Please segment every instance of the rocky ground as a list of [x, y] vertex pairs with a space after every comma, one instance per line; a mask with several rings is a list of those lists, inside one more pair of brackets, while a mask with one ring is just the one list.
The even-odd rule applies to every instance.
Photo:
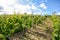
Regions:
[[52, 40], [52, 35], [51, 34], [53, 30], [52, 27], [53, 26], [51, 20], [49, 19], [46, 20], [42, 22], [44, 23], [38, 25], [34, 25], [30, 28], [26, 29], [25, 31], [21, 33], [21, 32], [14, 34], [10, 37], [10, 40]]

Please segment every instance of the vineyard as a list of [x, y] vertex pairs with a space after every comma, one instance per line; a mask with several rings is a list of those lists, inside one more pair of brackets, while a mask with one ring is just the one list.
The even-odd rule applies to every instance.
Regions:
[[[14, 34], [21, 32], [24, 34], [25, 33], [25, 30], [29, 29], [28, 30], [31, 28], [32, 28], [32, 27], [35, 28], [35, 27], [32, 26], [36, 26], [36, 28], [38, 28], [39, 30], [36, 31], [36, 32], [38, 31], [40, 32], [39, 30], [43, 29], [43, 30], [46, 28], [46, 30], [44, 30], [50, 33], [51, 38], [49, 40], [60, 40], [60, 16], [57, 16], [57, 15], [44, 15], [43, 17], [42, 15], [33, 15], [33, 14], [28, 15], [28, 14], [13, 14], [13, 15], [5, 15], [5, 14], [4, 15], [0, 15], [0, 40], [7, 40], [8, 39], [8, 37], [11, 37]], [[39, 29], [40, 26], [42, 26], [42, 28], [41, 29]], [[33, 28], [31, 32], [34, 30]], [[29, 39], [29, 40], [33, 40], [33, 39]], [[25, 39], [22, 39], [22, 40], [25, 40]], [[52, 28], [50, 29], [50, 27]], [[27, 38], [26, 40], [28, 40]], [[44, 34], [44, 31], [43, 34]], [[29, 35], [29, 34], [26, 34]], [[18, 39], [21, 40], [21, 39]], [[37, 39], [40, 40], [40, 39]], [[45, 21], [45, 20], [47, 20]], [[46, 40], [44, 39], [44, 40]], [[50, 21], [49, 20], [50, 20]], [[47, 22], [48, 22], [48, 23]], [[50, 23], [50, 24], [49, 23]], [[41, 25], [42, 24], [42, 25]], [[49, 30], [50, 29], [50, 30]], [[50, 32], [49, 31], [50, 31]], [[40, 35], [40, 34], [39, 34]], [[42, 35], [42, 34], [41, 34]], [[47, 35], [48, 35], [48, 34]], [[48, 39], [47, 40], [48, 40]]]

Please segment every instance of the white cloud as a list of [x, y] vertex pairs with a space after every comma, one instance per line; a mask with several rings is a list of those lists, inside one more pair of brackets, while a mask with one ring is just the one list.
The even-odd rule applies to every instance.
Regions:
[[[16, 10], [14, 11], [19, 12], [25, 13], [23, 12], [31, 13], [31, 9], [30, 5], [26, 5], [18, 4], [16, 1], [18, 0], [0, 0], [0, 6], [4, 7], [3, 8], [3, 11], [9, 14], [11, 13], [12, 15], [15, 8]], [[34, 6], [33, 5], [33, 7], [34, 7]]]
[[16, 0], [0, 0], [0, 5], [4, 6], [5, 5], [11, 5], [15, 4]]
[[47, 0], [41, 0], [41, 2], [39, 3], [47, 2]]
[[46, 9], [47, 9], [47, 5], [46, 7], [45, 3], [41, 3], [40, 6], [41, 8]]
[[60, 12], [57, 12], [59, 13], [55, 13], [58, 15], [60, 15]]
[[13, 7], [5, 6], [3, 11], [7, 14], [8, 13], [9, 14], [13, 14], [14, 8]]
[[11, 14], [14, 9], [13, 5], [16, 3], [16, 0], [0, 0], [0, 7], [1, 5], [3, 7], [3, 11], [9, 14]]
[[[0, 0], [0, 6], [4, 7], [3, 8], [3, 11], [9, 14], [13, 14], [14, 8], [16, 12], [26, 13], [24, 12], [26, 12], [30, 14], [32, 11], [31, 9], [35, 10], [39, 10], [40, 9], [36, 6], [31, 2], [32, 0], [29, 1], [29, 0], [26, 1], [28, 1], [30, 2], [30, 6], [29, 4], [24, 5], [20, 4], [17, 3], [18, 0]], [[46, 6], [44, 4], [40, 7], [45, 6], [46, 9]], [[38, 11], [40, 12], [42, 10]], [[20, 1], [21, 0], [19, 0], [19, 1]], [[22, 3], [23, 3], [23, 2], [22, 1]], [[38, 13], [38, 12], [37, 11], [37, 13]], [[25, 0], [24, 0], [24, 1], [25, 1]]]
[[36, 10], [37, 9], [36, 6], [32, 5], [31, 4], [31, 9]]
[[16, 10], [16, 12], [23, 12], [21, 13], [28, 12], [26, 13], [31, 12], [31, 9], [30, 5], [27, 5], [17, 4], [14, 6]]

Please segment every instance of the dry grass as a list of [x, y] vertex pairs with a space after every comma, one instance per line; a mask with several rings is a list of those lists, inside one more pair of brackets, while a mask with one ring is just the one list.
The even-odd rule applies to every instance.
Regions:
[[24, 32], [20, 33], [20, 32], [11, 36], [10, 40], [52, 40], [52, 35], [51, 34], [53, 30], [52, 28], [53, 24], [52, 26], [52, 21], [48, 18], [44, 21], [43, 22], [43, 23], [38, 25], [34, 25], [30, 28], [25, 30]]

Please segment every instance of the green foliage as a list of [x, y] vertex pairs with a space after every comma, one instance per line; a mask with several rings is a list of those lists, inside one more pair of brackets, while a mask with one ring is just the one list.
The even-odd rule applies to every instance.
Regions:
[[[36, 24], [40, 24], [42, 21], [42, 17], [39, 15], [33, 15], [21, 14], [23, 15], [19, 14], [16, 14], [12, 15], [4, 15], [0, 16], [0, 38], [3, 38], [5, 40], [6, 37], [10, 36], [15, 33], [17, 33], [17, 32], [25, 30], [25, 28], [29, 28], [33, 25]], [[15, 13], [15, 12], [14, 11], [14, 13]]]
[[60, 40], [60, 17], [59, 17], [55, 15], [52, 16], [53, 28], [54, 30], [52, 36], [53, 36], [53, 40]]
[[33, 26], [33, 25], [37, 25], [42, 23], [42, 21], [43, 21], [47, 18], [52, 18], [53, 26], [54, 32], [53, 30], [52, 37], [53, 35], [53, 40], [60, 40], [60, 17], [56, 16], [57, 15], [47, 16], [48, 15], [43, 16], [39, 15], [35, 15], [31, 14], [32, 15], [22, 14], [16, 14], [14, 11], [14, 15], [1, 15], [0, 18], [0, 40], [5, 40], [7, 36], [8, 37], [11, 36], [11, 35], [20, 31], [24, 31], [26, 29], [24, 28], [29, 28]]

